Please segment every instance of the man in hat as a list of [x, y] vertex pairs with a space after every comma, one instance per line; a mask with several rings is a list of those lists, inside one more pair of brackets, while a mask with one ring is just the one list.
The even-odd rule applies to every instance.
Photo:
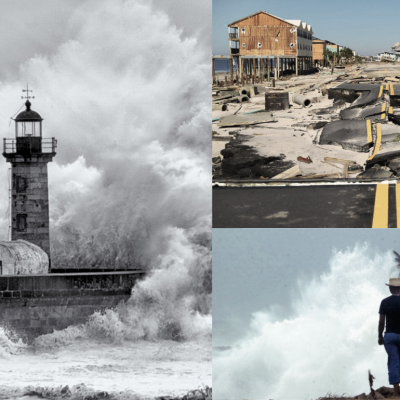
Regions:
[[[378, 335], [378, 344], [384, 346], [388, 356], [388, 361], [389, 383], [394, 386], [394, 397], [399, 397], [400, 369], [400, 278], [390, 278], [388, 286], [392, 295], [382, 300], [379, 311], [380, 316], [379, 320]], [[386, 321], [386, 329], [384, 337], [383, 333], [385, 326], [385, 319]]]

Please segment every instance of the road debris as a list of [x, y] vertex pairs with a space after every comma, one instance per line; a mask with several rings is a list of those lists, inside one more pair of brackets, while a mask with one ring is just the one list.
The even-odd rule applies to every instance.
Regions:
[[310, 157], [309, 155], [307, 158], [305, 158], [300, 156], [296, 158], [298, 159], [297, 160], [301, 162], [309, 164], [313, 162]]
[[[249, 97], [249, 101], [240, 103], [239, 108], [232, 103], [227, 112], [213, 106], [213, 128], [221, 138], [216, 141], [213, 133], [213, 157], [222, 156], [221, 168], [215, 168], [213, 163], [214, 179], [274, 179], [297, 166], [302, 174], [287, 179], [323, 179], [338, 176], [338, 179], [354, 178], [379, 180], [400, 177], [400, 87], [399, 72], [384, 71], [381, 65], [345, 66], [340, 73], [329, 76], [323, 72], [313, 75], [285, 78], [276, 81], [276, 87], [272, 88], [272, 82], [227, 87], [226, 91], [214, 87], [213, 103], [238, 101], [240, 94]], [[239, 126], [241, 132], [230, 136], [224, 127]], [[255, 129], [266, 133], [253, 133]], [[309, 154], [307, 158], [298, 155]]]

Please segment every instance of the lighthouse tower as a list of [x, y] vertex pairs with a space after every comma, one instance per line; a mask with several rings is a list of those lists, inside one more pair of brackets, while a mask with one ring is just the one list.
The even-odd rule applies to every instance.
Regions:
[[11, 165], [11, 240], [23, 239], [39, 246], [47, 253], [50, 260], [49, 219], [48, 178], [47, 163], [51, 162], [54, 156], [57, 143], [54, 138], [42, 138], [42, 117], [36, 112], [31, 109], [31, 104], [27, 95], [26, 110], [19, 113], [15, 119], [15, 138], [9, 139], [5, 137], [3, 145], [3, 155]]

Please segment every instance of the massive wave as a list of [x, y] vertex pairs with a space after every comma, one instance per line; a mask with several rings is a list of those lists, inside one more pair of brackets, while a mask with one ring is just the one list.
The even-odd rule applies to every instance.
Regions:
[[378, 311], [381, 300], [391, 295], [385, 284], [394, 273], [398, 274], [393, 255], [389, 253], [377, 254], [371, 258], [366, 244], [341, 252], [334, 252], [330, 262], [330, 271], [309, 281], [298, 281], [300, 296], [294, 299], [292, 305], [294, 312], [292, 317], [286, 319], [280, 318], [273, 312], [258, 312], [254, 314], [247, 336], [236, 343], [233, 348], [213, 354], [213, 386], [215, 398], [222, 399], [240, 399], [245, 398], [268, 399], [276, 398], [283, 399], [315, 399], [329, 394], [341, 396], [345, 393], [352, 396], [369, 391], [368, 378], [369, 368], [375, 377], [374, 387], [388, 386], [386, 361], [386, 354], [383, 346], [378, 346]]

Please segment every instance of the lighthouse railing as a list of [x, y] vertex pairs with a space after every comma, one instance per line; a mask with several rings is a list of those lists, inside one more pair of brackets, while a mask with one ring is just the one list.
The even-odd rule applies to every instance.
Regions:
[[39, 149], [35, 143], [31, 143], [31, 140], [26, 140], [26, 138], [22, 138], [22, 140], [4, 138], [3, 141], [3, 154], [16, 154], [21, 152], [26, 153], [55, 153], [57, 145], [57, 140], [54, 138], [41, 138], [41, 145], [39, 141]]

